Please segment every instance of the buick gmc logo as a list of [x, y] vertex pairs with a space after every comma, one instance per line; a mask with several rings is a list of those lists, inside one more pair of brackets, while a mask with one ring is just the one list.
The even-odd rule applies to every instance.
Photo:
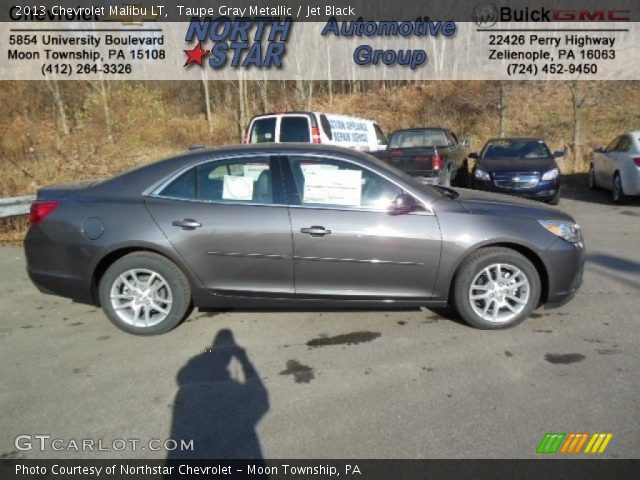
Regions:
[[486, 3], [483, 3], [476, 5], [473, 11], [472, 18], [475, 24], [479, 27], [484, 28], [488, 28], [493, 26], [498, 21], [499, 15], [499, 10], [495, 5]]
[[612, 22], [631, 21], [631, 10], [621, 9], [549, 9], [545, 7], [533, 8], [526, 7], [522, 9], [518, 9], [506, 6], [502, 7], [487, 3], [482, 3], [475, 6], [472, 14], [472, 18], [475, 24], [481, 28], [490, 28], [498, 22], [566, 22], [570, 21], [585, 22], [592, 22], [607, 21]]

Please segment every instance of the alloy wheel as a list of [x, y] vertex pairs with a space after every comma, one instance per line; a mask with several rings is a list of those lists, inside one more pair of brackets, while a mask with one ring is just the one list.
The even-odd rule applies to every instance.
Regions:
[[528, 302], [531, 289], [529, 279], [520, 269], [512, 265], [503, 263], [496, 263], [486, 267], [475, 276], [469, 288], [468, 298], [474, 313], [484, 320], [493, 323], [503, 323], [510, 322], [524, 309]]
[[173, 301], [172, 293], [168, 283], [163, 276], [153, 270], [145, 269], [130, 269], [119, 275], [113, 283], [110, 292], [111, 304], [115, 312], [121, 320], [130, 325], [137, 327], [150, 327], [158, 324], [164, 320], [170, 313]]

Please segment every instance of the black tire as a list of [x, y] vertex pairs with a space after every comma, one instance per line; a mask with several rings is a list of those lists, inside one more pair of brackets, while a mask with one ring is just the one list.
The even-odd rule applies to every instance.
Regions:
[[468, 164], [466, 159], [458, 170], [456, 177], [456, 186], [463, 188], [469, 188], [469, 177]]
[[[492, 330], [509, 328], [517, 325], [529, 317], [538, 304], [541, 290], [541, 284], [538, 272], [533, 264], [523, 255], [509, 248], [497, 247], [486, 247], [478, 250], [468, 257], [459, 268], [453, 285], [453, 304], [460, 315], [469, 325], [481, 329], [488, 329]], [[473, 310], [469, 296], [469, 290], [475, 277], [487, 267], [497, 263], [509, 265], [516, 267], [526, 276], [529, 283], [529, 296], [526, 303], [520, 312], [512, 319], [502, 322], [493, 322], [485, 320]]]
[[589, 169], [588, 180], [588, 188], [591, 190], [596, 190], [597, 186], [595, 178], [595, 170], [593, 164], [591, 164]]
[[[183, 321], [192, 312], [191, 292], [189, 281], [179, 267], [165, 257], [155, 253], [141, 251], [126, 255], [117, 260], [106, 270], [99, 284], [99, 299], [104, 312], [113, 324], [122, 330], [137, 335], [157, 335], [170, 331]], [[172, 303], [165, 318], [153, 326], [135, 326], [127, 322], [117, 314], [112, 304], [110, 292], [113, 285], [121, 274], [133, 269], [140, 269], [149, 270], [158, 274], [166, 281], [172, 298]]]
[[443, 175], [442, 180], [441, 186], [450, 187], [451, 185], [451, 166], [449, 165], [446, 170], [445, 174]]
[[558, 204], [560, 200], [561, 194], [560, 190], [559, 190], [554, 197], [551, 198], [547, 203], [551, 205], [558, 205]]
[[613, 181], [612, 198], [615, 204], [623, 204], [627, 202], [627, 197], [623, 190], [623, 189], [619, 172], [615, 172]]

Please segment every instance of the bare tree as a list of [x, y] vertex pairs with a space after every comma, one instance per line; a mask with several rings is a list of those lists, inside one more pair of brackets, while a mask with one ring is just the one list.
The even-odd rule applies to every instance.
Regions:
[[202, 80], [205, 100], [205, 104], [206, 118], [208, 126], [209, 134], [212, 135], [213, 133], [213, 119], [211, 113], [211, 107], [210, 100], [209, 87], [206, 73], [207, 69], [205, 68], [202, 73]]
[[500, 121], [499, 128], [500, 136], [501, 138], [505, 137], [506, 133], [506, 121], [507, 99], [507, 86], [506, 81], [499, 81], [499, 97], [498, 108]]
[[49, 77], [45, 83], [49, 89], [53, 97], [54, 102], [56, 109], [58, 113], [59, 122], [64, 134], [67, 135], [71, 132], [70, 131], [68, 120], [64, 103], [61, 96], [58, 81]]

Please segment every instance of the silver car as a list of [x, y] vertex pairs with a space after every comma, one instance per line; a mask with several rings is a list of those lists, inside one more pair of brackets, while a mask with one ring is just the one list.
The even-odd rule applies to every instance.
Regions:
[[596, 147], [590, 167], [589, 176], [589, 188], [594, 189], [599, 187], [611, 190], [614, 203], [624, 203], [628, 196], [635, 196], [640, 195], [640, 131], [634, 131], [618, 136], [606, 147]]

